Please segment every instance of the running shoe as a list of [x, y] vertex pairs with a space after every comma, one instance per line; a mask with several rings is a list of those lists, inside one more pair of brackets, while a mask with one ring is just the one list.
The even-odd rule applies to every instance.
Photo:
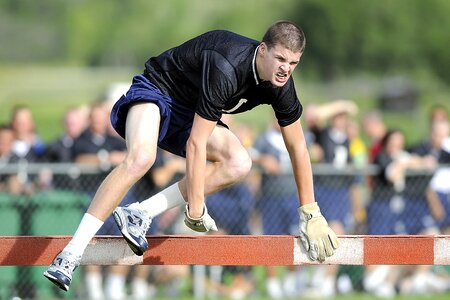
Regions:
[[135, 208], [132, 205], [124, 207], [118, 207], [114, 210], [113, 214], [115, 221], [119, 228], [123, 236], [134, 253], [139, 256], [142, 256], [144, 252], [148, 249], [148, 243], [146, 238], [146, 234], [149, 228], [151, 223], [151, 219], [149, 215], [145, 212], [137, 208]]
[[48, 268], [43, 274], [47, 278], [53, 283], [63, 290], [67, 292], [69, 289], [70, 284], [72, 280], [72, 274], [79, 265], [81, 260], [81, 256], [75, 256], [68, 252], [62, 251], [56, 257], [52, 263]]

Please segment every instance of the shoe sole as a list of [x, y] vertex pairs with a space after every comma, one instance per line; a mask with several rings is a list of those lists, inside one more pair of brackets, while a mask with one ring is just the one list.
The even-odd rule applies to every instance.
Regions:
[[113, 215], [115, 221], [120, 230], [122, 235], [131, 249], [136, 255], [141, 256], [142, 256], [144, 252], [137, 247], [133, 242], [133, 241], [128, 235], [126, 230], [124, 230], [125, 226], [125, 225], [122, 221], [122, 217], [125, 218], [122, 211], [118, 210], [120, 211], [114, 210]]
[[69, 291], [69, 286], [63, 283], [59, 282], [57, 278], [53, 276], [46, 271], [43, 273], [44, 277], [45, 277], [49, 280], [54, 284], [64, 291], [66, 292]]

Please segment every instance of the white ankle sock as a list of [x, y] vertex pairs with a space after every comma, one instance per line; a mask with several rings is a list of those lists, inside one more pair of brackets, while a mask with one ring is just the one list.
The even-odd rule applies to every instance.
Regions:
[[104, 222], [89, 214], [85, 213], [74, 235], [68, 245], [64, 249], [64, 251], [67, 251], [72, 254], [78, 256], [82, 256], [83, 253], [91, 239], [93, 238]]
[[153, 218], [165, 211], [169, 209], [186, 203], [178, 187], [178, 182], [177, 182], [158, 193], [150, 198], [143, 201], [139, 204], [139, 208], [145, 211]]

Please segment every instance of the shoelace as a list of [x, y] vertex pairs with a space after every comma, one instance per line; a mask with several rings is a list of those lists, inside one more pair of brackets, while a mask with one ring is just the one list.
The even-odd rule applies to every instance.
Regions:
[[142, 225], [135, 225], [136, 229], [141, 236], [145, 236], [150, 226], [151, 222], [151, 221], [147, 216], [146, 214], [139, 210], [137, 210], [138, 214], [134, 214], [134, 216], [139, 218], [142, 222]]
[[[65, 256], [57, 258], [61, 260], [61, 261], [59, 264], [59, 266], [66, 270], [71, 270], [71, 271], [75, 270], [76, 266], [77, 268], [79, 264], [79, 258], [73, 258], [73, 260], [69, 259], [68, 256]], [[56, 266], [57, 266], [55, 263], [53, 264]]]

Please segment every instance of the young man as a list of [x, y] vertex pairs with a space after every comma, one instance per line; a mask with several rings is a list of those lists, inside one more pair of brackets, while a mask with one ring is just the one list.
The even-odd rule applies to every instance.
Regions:
[[[251, 168], [251, 158], [237, 138], [220, 119], [222, 114], [233, 114], [247, 111], [258, 105], [267, 104], [272, 106], [281, 128], [282, 134], [291, 158], [301, 206], [298, 211], [301, 219], [300, 237], [312, 260], [324, 261], [338, 246], [338, 240], [322, 216], [314, 198], [311, 166], [299, 118], [302, 112], [302, 107], [296, 95], [292, 74], [299, 62], [305, 46], [305, 38], [301, 29], [293, 23], [283, 21], [272, 24], [260, 42], [226, 31], [212, 31], [199, 36], [148, 60], [143, 74], [135, 76], [129, 91], [117, 101], [111, 113], [111, 120], [115, 129], [127, 142], [128, 153], [124, 161], [111, 172], [100, 186], [72, 239], [44, 274], [50, 280], [64, 290], [69, 289], [73, 271], [79, 263], [84, 250], [103, 222], [114, 211], [114, 217], [124, 237], [135, 254], [142, 255], [148, 248], [145, 233], [154, 217], [167, 209], [186, 203], [185, 224], [194, 231], [204, 232], [217, 229], [204, 204], [204, 197], [233, 184], [244, 178]], [[155, 159], [157, 146], [186, 158], [186, 177], [147, 200], [127, 207], [116, 207], [126, 193], [152, 165]]]

